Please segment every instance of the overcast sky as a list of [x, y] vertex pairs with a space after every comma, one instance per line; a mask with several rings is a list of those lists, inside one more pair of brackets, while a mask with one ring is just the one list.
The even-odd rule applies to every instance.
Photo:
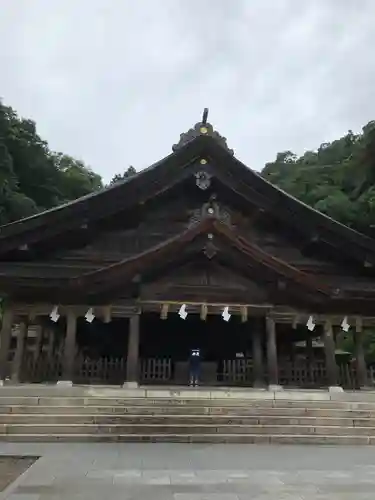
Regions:
[[339, 137], [349, 129], [359, 131], [364, 124], [375, 118], [375, 0], [39, 0], [0, 0], [0, 96], [22, 115], [36, 120], [40, 135], [48, 141], [51, 148], [82, 159], [107, 180], [132, 164], [139, 170], [169, 154], [180, 133], [185, 132], [201, 118], [203, 107], [210, 107], [209, 120], [222, 135], [226, 136], [237, 157], [253, 168], [260, 169], [280, 151], [290, 149], [298, 153]]

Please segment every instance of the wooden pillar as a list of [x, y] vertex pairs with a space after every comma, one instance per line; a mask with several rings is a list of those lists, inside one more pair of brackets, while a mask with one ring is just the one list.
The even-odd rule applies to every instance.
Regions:
[[264, 386], [264, 378], [263, 355], [262, 343], [263, 333], [263, 322], [257, 321], [256, 322], [252, 332], [252, 346], [253, 368], [253, 375], [254, 387], [260, 387]]
[[41, 324], [36, 326], [36, 333], [35, 344], [33, 353], [34, 363], [38, 361], [41, 351], [43, 339], [44, 330], [42, 325]]
[[277, 355], [276, 332], [276, 326], [274, 321], [271, 317], [266, 317], [266, 326], [267, 348], [267, 356], [268, 378], [268, 384], [274, 388], [278, 387], [278, 362]]
[[63, 360], [63, 371], [62, 382], [72, 384], [74, 373], [74, 368], [76, 348], [76, 341], [77, 319], [75, 312], [72, 310], [68, 310], [66, 322], [66, 332], [64, 345]]
[[53, 357], [55, 344], [55, 330], [52, 328], [47, 328], [46, 330], [47, 344], [47, 358], [50, 362], [51, 361]]
[[314, 372], [313, 368], [314, 360], [314, 356], [313, 341], [311, 336], [307, 336], [306, 341], [306, 366], [310, 385], [314, 385], [315, 382], [314, 377]]
[[11, 307], [5, 309], [2, 320], [2, 325], [0, 337], [0, 385], [2, 385], [4, 380], [6, 379], [9, 374], [8, 371], [8, 360], [9, 352], [11, 341], [13, 321], [13, 311]]
[[126, 370], [126, 386], [138, 386], [139, 366], [139, 351], [140, 329], [140, 314], [136, 314], [131, 316], [129, 320], [129, 329], [128, 348]]
[[366, 388], [368, 385], [367, 368], [365, 359], [363, 343], [364, 337], [364, 333], [361, 318], [357, 318], [356, 323], [354, 335], [355, 353], [356, 362], [357, 382], [359, 388]]
[[338, 370], [336, 362], [335, 351], [335, 344], [333, 330], [332, 325], [330, 321], [326, 321], [323, 328], [324, 348], [325, 354], [326, 366], [327, 382], [329, 387], [338, 387]]
[[24, 357], [25, 347], [28, 331], [28, 320], [23, 319], [18, 326], [17, 335], [17, 340], [16, 349], [14, 357], [12, 364], [11, 375], [11, 380], [15, 383], [19, 383], [21, 378], [21, 374], [22, 364]]

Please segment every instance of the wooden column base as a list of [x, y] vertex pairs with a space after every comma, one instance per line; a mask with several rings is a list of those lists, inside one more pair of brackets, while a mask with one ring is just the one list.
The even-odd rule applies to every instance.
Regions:
[[282, 386], [277, 384], [270, 384], [268, 387], [268, 391], [271, 392], [277, 392], [282, 391], [284, 390]]
[[72, 381], [64, 380], [60, 380], [58, 381], [57, 381], [56, 385], [60, 387], [71, 387], [73, 386], [73, 382]]
[[134, 381], [128, 381], [123, 383], [122, 388], [127, 389], [135, 389], [139, 388], [139, 386], [138, 382]]
[[344, 389], [340, 386], [336, 385], [338, 386], [330, 386], [328, 389], [329, 392], [332, 393], [340, 393], [344, 392]]

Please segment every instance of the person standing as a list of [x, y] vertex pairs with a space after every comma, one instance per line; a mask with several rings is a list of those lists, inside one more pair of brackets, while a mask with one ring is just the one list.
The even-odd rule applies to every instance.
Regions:
[[190, 386], [191, 386], [195, 387], [199, 385], [200, 371], [200, 350], [198, 349], [192, 349], [190, 355]]

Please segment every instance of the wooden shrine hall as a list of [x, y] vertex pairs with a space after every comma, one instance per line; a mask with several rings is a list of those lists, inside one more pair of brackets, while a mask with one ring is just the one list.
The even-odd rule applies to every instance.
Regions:
[[[176, 384], [188, 384], [188, 360], [191, 349], [201, 349], [201, 385], [274, 387], [316, 387], [361, 389], [373, 385], [371, 365], [367, 367], [363, 347], [367, 329], [375, 326], [375, 241], [325, 216], [282, 191], [238, 160], [224, 138], [208, 123], [206, 109], [202, 120], [180, 138], [168, 156], [142, 171], [101, 191], [39, 214], [0, 227], [0, 292], [3, 308], [0, 353], [0, 383], [60, 382], [82, 384]], [[336, 344], [343, 330], [354, 337], [355, 354], [341, 362], [336, 352]], [[323, 343], [322, 355], [317, 357], [313, 343]]]

